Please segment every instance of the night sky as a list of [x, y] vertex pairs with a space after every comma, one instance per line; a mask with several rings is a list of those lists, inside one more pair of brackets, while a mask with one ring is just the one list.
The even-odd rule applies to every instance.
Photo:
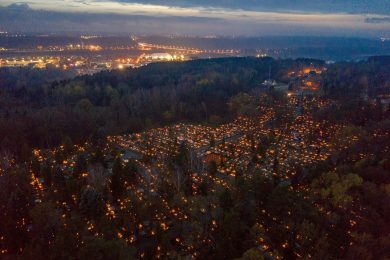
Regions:
[[390, 0], [334, 0], [324, 1], [314, 0], [310, 1], [302, 0], [250, 0], [246, 1], [224, 0], [140, 0], [136, 1], [126, 0], [119, 1], [81, 0], [52, 0], [48, 1], [38, 0], [22, 1], [0, 0], [0, 30], [20, 32], [90, 32], [109, 33], [182, 34], [206, 35], [210, 34], [227, 35], [298, 35], [343, 36], [390, 37]]

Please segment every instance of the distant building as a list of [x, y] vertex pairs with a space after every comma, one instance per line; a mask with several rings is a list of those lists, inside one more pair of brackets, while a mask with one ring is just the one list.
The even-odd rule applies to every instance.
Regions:
[[143, 56], [145, 57], [143, 58], [149, 61], [176, 61], [185, 60], [185, 57], [182, 55], [172, 55], [168, 53], [154, 53], [152, 54]]
[[262, 84], [262, 86], [267, 87], [273, 87], [277, 85], [277, 82], [275, 80], [269, 79], [267, 80], [265, 80]]
[[279, 83], [274, 80], [265, 80], [261, 85], [264, 87], [268, 89], [272, 89], [280, 91], [287, 91], [289, 88], [289, 84]]
[[390, 106], [390, 88], [386, 88], [386, 87], [384, 88], [380, 88], [376, 89], [375, 94], [377, 98], [384, 107], [386, 109], [388, 109]]
[[154, 53], [150, 55], [146, 55], [145, 57], [147, 60], [151, 60], [166, 61], [170, 61], [174, 59], [172, 55], [168, 53]]
[[261, 85], [266, 88], [269, 89], [273, 89], [281, 91], [287, 91], [289, 86], [286, 84], [282, 84], [275, 81], [277, 80], [271, 79], [271, 65], [269, 68], [269, 72], [268, 79], [264, 81]]

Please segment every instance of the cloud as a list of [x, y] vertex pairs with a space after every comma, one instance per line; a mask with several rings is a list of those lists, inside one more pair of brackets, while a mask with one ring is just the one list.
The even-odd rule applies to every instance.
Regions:
[[21, 12], [22, 11], [30, 11], [31, 9], [27, 3], [13, 3], [15, 4], [10, 4], [7, 8], [7, 9]]
[[[201, 8], [205, 9], [212, 8], [222, 8], [251, 11], [282, 12], [305, 13], [338, 13], [361, 14], [375, 14], [390, 15], [390, 0], [246, 0], [242, 1], [236, 0], [61, 0], [52, 0], [48, 1], [42, 0], [23, 0], [35, 9], [39, 8], [60, 11], [64, 6], [68, 6], [67, 10], [85, 7], [98, 7], [104, 5], [109, 9], [116, 6], [140, 5], [158, 6], [170, 8]], [[19, 2], [14, 0], [1, 0], [2, 5], [7, 5]]]
[[7, 7], [0, 7], [0, 30], [23, 32], [79, 32], [157, 34], [170, 34], [174, 33], [204, 35], [208, 34], [227, 35], [243, 35], [247, 36], [260, 35], [302, 35], [377, 36], [390, 34], [390, 28], [384, 23], [367, 21], [366, 15], [335, 13], [258, 11], [217, 7], [180, 7], [121, 2], [108, 2], [104, 0], [71, 0], [67, 1], [59, 0], [44, 1], [40, 0], [28, 0], [23, 4], [12, 4]]
[[107, 13], [87, 13], [59, 12], [40, 10], [34, 10], [25, 5], [18, 5], [14, 4], [7, 7], [0, 7], [0, 29], [3, 30], [18, 32], [31, 32], [35, 33], [56, 32], [70, 32], [123, 33], [173, 33], [177, 31], [183, 32], [181, 28], [198, 33], [205, 27], [214, 28], [213, 24], [219, 26], [224, 24], [223, 19], [208, 17], [196, 17], [188, 16], [184, 17], [178, 16], [165, 16], [159, 17], [140, 14], [131, 14], [127, 15], [123, 14]]
[[275, 11], [310, 12], [333, 12], [356, 13], [367, 13], [390, 14], [390, 0], [341, 0], [337, 1], [321, 0], [272, 0], [247, 0], [243, 1], [233, 0], [115, 0], [118, 2], [130, 3], [153, 4], [188, 7], [193, 6], [233, 8], [238, 8], [246, 10]]
[[368, 23], [372, 23], [376, 24], [381, 23], [390, 23], [390, 16], [386, 16], [388, 17], [369, 17], [365, 19], [365, 22]]

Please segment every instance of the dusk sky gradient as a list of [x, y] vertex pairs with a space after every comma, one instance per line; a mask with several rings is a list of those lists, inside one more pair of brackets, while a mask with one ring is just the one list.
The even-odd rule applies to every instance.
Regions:
[[283, 0], [250, 0], [246, 1], [220, 0], [181, 0], [125, 0], [119, 1], [97, 0], [30, 0], [24, 1], [0, 0], [0, 30], [27, 32], [81, 32], [85, 31], [96, 32], [162, 34], [169, 33], [205, 35], [211, 34], [226, 35], [244, 35], [248, 36], [267, 35], [307, 35], [385, 37], [390, 37], [390, 0], [334, 0], [324, 1], [314, 0], [310, 1], [300, 0], [291, 1]]

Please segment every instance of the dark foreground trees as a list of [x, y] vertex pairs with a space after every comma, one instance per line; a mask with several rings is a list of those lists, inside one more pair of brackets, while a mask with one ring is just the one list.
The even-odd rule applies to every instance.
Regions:
[[[327, 78], [323, 87], [326, 95], [317, 100], [338, 104], [312, 112], [313, 120], [326, 121], [330, 124], [343, 122], [345, 126], [332, 142], [333, 152], [328, 160], [300, 169], [291, 181], [283, 181], [282, 161], [274, 158], [271, 167], [279, 176], [269, 177], [250, 165], [264, 162], [268, 151], [278, 140], [275, 132], [256, 141], [254, 136], [248, 136], [250, 153], [255, 155], [245, 170], [238, 170], [235, 177], [222, 175], [215, 161], [202, 165], [185, 143], [177, 141], [178, 153], [167, 154], [161, 164], [154, 158], [146, 156], [138, 160], [120, 158], [121, 152], [105, 143], [106, 134], [155, 126], [180, 121], [212, 122], [230, 120], [232, 116], [258, 116], [255, 97], [250, 90], [261, 80], [270, 63], [279, 68], [276, 73], [281, 73], [291, 61], [243, 59], [229, 59], [216, 61], [197, 61], [187, 64], [158, 64], [137, 71], [109, 72], [39, 87], [37, 99], [17, 105], [8, 118], [5, 112], [1, 120], [12, 125], [0, 125], [2, 135], [0, 169], [0, 259], [111, 259], [154, 258], [173, 259], [192, 258], [199, 259], [294, 259], [303, 258], [324, 259], [385, 259], [389, 256], [390, 186], [390, 127], [388, 110], [366, 101], [360, 94], [351, 94], [349, 102], [345, 102], [349, 90], [367, 83], [370, 79], [354, 79], [349, 83], [343, 78], [356, 76], [346, 70], [348, 66], [335, 67], [326, 77], [335, 74], [343, 83], [339, 94], [329, 95], [336, 83]], [[279, 106], [270, 125], [274, 127], [288, 125], [293, 118], [284, 116], [289, 111]], [[42, 159], [28, 149], [35, 141], [38, 146], [62, 145], [50, 150], [42, 150]], [[268, 106], [286, 102], [283, 96], [270, 92]], [[209, 146], [215, 148], [219, 142], [210, 137]], [[5, 92], [13, 101], [18, 100], [10, 93]], [[73, 145], [89, 139], [87, 144]], [[376, 84], [384, 83], [374, 77]], [[27, 141], [28, 145], [14, 146]], [[310, 139], [315, 141], [317, 132]]]

